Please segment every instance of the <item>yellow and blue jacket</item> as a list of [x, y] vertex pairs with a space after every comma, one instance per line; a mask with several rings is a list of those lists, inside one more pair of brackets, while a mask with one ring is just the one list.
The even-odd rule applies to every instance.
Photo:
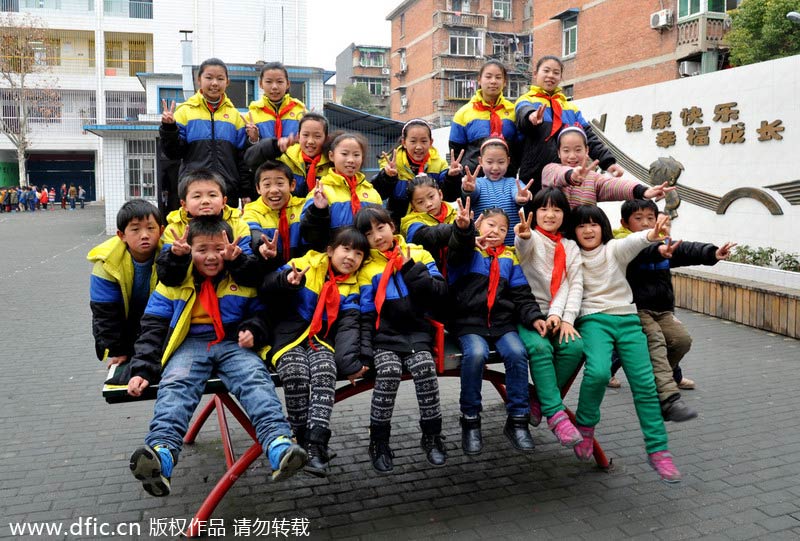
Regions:
[[[261, 234], [266, 235], [269, 239], [273, 239], [278, 230], [279, 222], [279, 211], [272, 210], [260, 197], [245, 206], [242, 218], [248, 225], [254, 246], [260, 243]], [[286, 213], [289, 224], [290, 250], [291, 257], [299, 257], [307, 251], [307, 246], [303, 243], [300, 231], [300, 218], [305, 202], [304, 198], [292, 196], [286, 207]], [[284, 263], [283, 252], [283, 240], [279, 235], [278, 240], [278, 258]]]
[[306, 110], [305, 105], [299, 100], [292, 98], [287, 92], [284, 96], [279, 107], [276, 109], [266, 95], [262, 95], [260, 99], [251, 102], [249, 106], [249, 111], [252, 115], [253, 121], [258, 128], [261, 139], [276, 137], [275, 132], [275, 117], [264, 112], [264, 106], [277, 113], [287, 108], [280, 117], [281, 121], [281, 136], [286, 137], [299, 132], [299, 122]]
[[457, 212], [455, 206], [451, 203], [443, 202], [449, 208], [444, 220], [441, 224], [434, 216], [424, 212], [411, 212], [402, 218], [400, 226], [400, 231], [408, 243], [419, 244], [433, 256], [438, 268], [443, 271], [446, 264], [446, 251]]
[[[135, 353], [131, 361], [131, 377], [140, 376], [152, 383], [158, 380], [161, 370], [189, 334], [214, 331], [210, 325], [191, 325], [192, 309], [197, 299], [201, 281], [195, 279], [194, 273], [190, 270], [180, 286], [172, 287], [159, 283], [150, 298], [141, 322], [141, 333], [135, 347]], [[226, 340], [238, 341], [238, 331], [250, 330], [254, 337], [255, 349], [264, 359], [268, 350], [267, 345], [269, 334], [262, 314], [264, 307], [259, 300], [255, 289], [238, 285], [227, 271], [214, 280]]]
[[[266, 276], [259, 292], [263, 301], [271, 307], [273, 364], [277, 364], [284, 353], [297, 346], [307, 347], [309, 327], [323, 286], [328, 278], [328, 267], [330, 263], [327, 253], [321, 253], [312, 250], [303, 256], [292, 260], [281, 268]], [[314, 342], [332, 351], [340, 374], [347, 375], [357, 372], [362, 366], [359, 360], [359, 318], [360, 312], [357, 276], [353, 275], [338, 285], [340, 300], [338, 316], [332, 327], [328, 328], [327, 315], [323, 310], [323, 325]], [[297, 269], [309, 268], [301, 285], [291, 285], [286, 279], [292, 267], [293, 262]]]
[[[491, 135], [490, 124], [490, 112], [475, 110], [475, 103], [490, 106], [483, 97], [482, 90], [478, 90], [468, 103], [464, 105], [457, 111], [452, 120], [449, 138], [449, 148], [454, 150], [456, 157], [463, 149], [464, 155], [460, 163], [472, 171], [476, 168], [480, 154], [480, 146]], [[517, 140], [517, 131], [514, 104], [501, 94], [497, 103], [502, 105], [503, 109], [497, 112], [502, 122], [502, 136], [510, 145]]]
[[[92, 313], [92, 327], [97, 356], [99, 360], [122, 355], [132, 356], [133, 346], [140, 331], [139, 314], [130, 314], [130, 306], [134, 276], [134, 266], [133, 259], [124, 241], [115, 236], [90, 250], [86, 258], [94, 263], [90, 280], [90, 306]], [[156, 265], [153, 264], [149, 290], [151, 294], [157, 285]], [[153, 254], [158, 252], [158, 246]]]
[[[276, 138], [270, 138], [261, 140], [246, 150], [244, 159], [248, 166], [254, 171], [267, 160], [276, 160], [288, 165], [292, 172], [296, 184], [293, 194], [300, 197], [305, 197], [308, 193], [307, 176], [309, 164], [304, 161], [299, 143], [294, 144], [288, 147], [285, 153], [281, 153]], [[316, 182], [327, 173], [332, 165], [324, 151], [315, 172]]]

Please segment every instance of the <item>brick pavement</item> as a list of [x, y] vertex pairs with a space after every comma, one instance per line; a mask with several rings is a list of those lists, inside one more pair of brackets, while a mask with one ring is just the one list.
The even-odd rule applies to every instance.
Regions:
[[[680, 316], [692, 330], [695, 346], [685, 361], [686, 374], [698, 381], [698, 389], [683, 394], [701, 413], [699, 419], [682, 425], [668, 424], [671, 448], [686, 479], [676, 487], [662, 484], [647, 464], [627, 384], [606, 394], [598, 436], [615, 467], [609, 474], [579, 462], [542, 427], [534, 430], [538, 451], [529, 457], [513, 453], [501, 433], [505, 413], [492, 388], [484, 386], [484, 454], [467, 459], [458, 448], [458, 381], [441, 380], [445, 427], [450, 455], [446, 468], [428, 468], [418, 448], [417, 412], [411, 382], [402, 384], [395, 418], [393, 440], [397, 465], [395, 474], [381, 477], [370, 468], [366, 452], [369, 399], [368, 392], [336, 406], [331, 444], [338, 452], [330, 479], [321, 480], [301, 475], [279, 486], [265, 482], [269, 469], [262, 461], [245, 473], [213, 515], [226, 521], [227, 539], [234, 539], [233, 519], [309, 518], [312, 538], [417, 539], [669, 539], [696, 538], [741, 539], [795, 539], [800, 537], [800, 417], [794, 414], [800, 406], [799, 342], [682, 310]], [[80, 517], [93, 516], [112, 525], [130, 521], [142, 524], [142, 538], [148, 538], [149, 520], [162, 517], [190, 518], [223, 469], [223, 456], [214, 421], [182, 455], [174, 479], [174, 494], [164, 500], [148, 497], [127, 471], [128, 454], [142, 441], [153, 402], [107, 406], [98, 393], [105, 372], [93, 357], [87, 285], [90, 267], [84, 256], [90, 247], [104, 239], [102, 206], [89, 206], [86, 211], [0, 215], [0, 282], [3, 286], [0, 362], [0, 516], [0, 537], [10, 537], [9, 523], [21, 521], [62, 522], [67, 526]], [[235, 441], [248, 443], [242, 431], [236, 430]], [[566, 402], [574, 407], [577, 395], [571, 391]], [[76, 539], [65, 535], [45, 538]]]

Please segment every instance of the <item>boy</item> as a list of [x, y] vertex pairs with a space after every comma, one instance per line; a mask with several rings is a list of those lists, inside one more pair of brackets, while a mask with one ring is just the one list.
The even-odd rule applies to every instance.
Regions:
[[307, 458], [305, 451], [290, 440], [291, 432], [265, 364], [252, 349], [263, 349], [269, 333], [256, 314], [264, 308], [256, 298], [256, 290], [236, 284], [226, 266], [238, 256], [240, 248], [231, 242], [232, 228], [217, 216], [193, 218], [188, 227], [187, 242], [191, 250], [191, 270], [179, 287], [171, 287], [159, 284], [153, 294], [142, 319], [142, 334], [136, 343], [128, 389], [129, 395], [137, 397], [151, 384], [160, 381], [153, 417], [144, 445], [134, 452], [130, 460], [130, 470], [152, 496], [167, 496], [170, 492], [170, 478], [192, 415], [202, 396], [206, 381], [215, 373], [242, 405], [272, 466], [272, 479], [277, 481], [289, 477], [304, 466]]
[[87, 259], [94, 263], [90, 283], [90, 306], [92, 313], [92, 328], [98, 360], [108, 360], [108, 366], [124, 363], [132, 356], [134, 344], [139, 335], [140, 321], [149, 297], [157, 282], [154, 260], [160, 246], [159, 239], [163, 231], [163, 219], [159, 210], [147, 201], [140, 199], [132, 199], [124, 204], [117, 213], [117, 235], [95, 247], [89, 252]]
[[226, 187], [225, 181], [215, 172], [205, 169], [198, 169], [187, 173], [182, 177], [178, 187], [181, 209], [170, 212], [167, 217], [167, 226], [162, 236], [163, 247], [156, 261], [159, 281], [168, 286], [179, 286], [186, 276], [191, 260], [190, 254], [191, 250], [187, 242], [188, 225], [192, 219], [198, 216], [218, 216], [231, 226], [236, 244], [241, 248], [240, 257], [235, 261], [229, 263], [228, 268], [239, 285], [257, 287], [260, 283], [261, 273], [258, 262], [252, 252], [250, 234], [247, 224], [241, 219], [238, 210], [227, 206]]
[[[687, 330], [674, 314], [674, 293], [671, 280], [670, 268], [691, 265], [713, 265], [720, 260], [727, 259], [735, 244], [727, 243], [719, 248], [711, 244], [678, 241], [674, 243], [667, 237], [662, 244], [657, 244], [642, 251], [628, 266], [626, 276], [632, 290], [643, 330], [646, 335], [663, 417], [665, 421], [681, 422], [695, 418], [698, 413], [682, 401], [678, 387], [673, 377], [673, 370], [688, 352], [691, 346], [691, 338]], [[632, 233], [652, 228], [656, 221], [658, 209], [655, 203], [649, 200], [637, 199], [623, 202], [621, 210], [621, 228], [614, 231], [615, 237], [620, 238]]]

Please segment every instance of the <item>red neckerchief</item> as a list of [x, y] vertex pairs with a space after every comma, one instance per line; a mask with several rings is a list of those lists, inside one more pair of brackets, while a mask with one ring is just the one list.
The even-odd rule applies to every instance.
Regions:
[[385, 300], [386, 295], [386, 291], [390, 277], [397, 271], [401, 269], [403, 265], [403, 257], [401, 253], [399, 244], [395, 243], [394, 249], [387, 251], [380, 252], [387, 258], [387, 262], [382, 273], [375, 296], [375, 303], [377, 315], [376, 324], [376, 329], [378, 329], [380, 324], [380, 318], [381, 310]]
[[319, 294], [318, 301], [309, 327], [308, 338], [310, 347], [316, 351], [317, 349], [312, 340], [322, 328], [322, 316], [324, 308], [327, 315], [327, 329], [324, 337], [326, 337], [338, 316], [340, 302], [340, 298], [338, 288], [338, 284], [349, 278], [349, 275], [334, 275], [332, 263], [328, 260], [328, 279], [324, 284]]
[[286, 106], [282, 108], [277, 112], [269, 106], [262, 107], [262, 111], [266, 114], [273, 117], [275, 120], [274, 136], [280, 140], [282, 133], [282, 125], [281, 118], [287, 113], [296, 105], [295, 101], [290, 99]]
[[354, 217], [361, 208], [361, 202], [358, 196], [357, 189], [358, 181], [357, 176], [349, 177], [340, 173], [345, 180], [349, 188], [351, 197], [351, 210]]
[[428, 152], [420, 164], [415, 163], [408, 152], [407, 154], [410, 165], [419, 165], [417, 174], [425, 174], [425, 167], [430, 158], [430, 150]]
[[218, 343], [224, 338], [225, 334], [219, 307], [219, 300], [216, 293], [216, 289], [210, 277], [206, 277], [202, 283], [198, 297], [202, 307], [211, 318], [215, 333], [217, 339], [208, 342], [208, 350], [213, 345]]
[[314, 190], [316, 183], [316, 165], [320, 162], [322, 155], [321, 153], [314, 157], [310, 157], [301, 150], [301, 154], [302, 158], [307, 165], [306, 182], [309, 191]]
[[566, 271], [566, 254], [563, 244], [561, 243], [562, 235], [558, 232], [554, 234], [547, 232], [537, 225], [534, 229], [555, 243], [554, 263], [551, 278], [550, 289], [551, 299], [550, 303], [551, 305], [560, 287], [564, 275]]
[[487, 320], [488, 326], [491, 326], [490, 314], [496, 299], [497, 290], [500, 278], [500, 273], [499, 256], [505, 251], [505, 246], [502, 245], [494, 248], [487, 248], [486, 251], [492, 258], [490, 265], [489, 279], [489, 283], [487, 295]]
[[[447, 264], [446, 266], [447, 259], [448, 247], [449, 246], [445, 245], [439, 249], [439, 257], [441, 269], [441, 273], [444, 279], [447, 280]], [[444, 222], [449, 212], [449, 208], [446, 203], [442, 202], [439, 213], [435, 215], [432, 215], [440, 224]]]
[[548, 100], [548, 102], [552, 110], [552, 126], [550, 134], [545, 138], [545, 142], [554, 136], [560, 129], [562, 125], [562, 107], [559, 100], [555, 99], [559, 94], [552, 95], [540, 92], [534, 96]]
[[279, 214], [278, 233], [282, 242], [284, 260], [289, 262], [291, 249], [290, 240], [290, 228], [285, 207], [280, 209]]
[[481, 101], [473, 102], [473, 108], [478, 111], [485, 112], [489, 111], [490, 117], [490, 133], [489, 137], [502, 137], [502, 120], [496, 112], [505, 109], [501, 102], [493, 106], [487, 105]]
[[444, 222], [449, 212], [449, 206], [444, 202], [442, 202], [440, 209], [438, 214], [432, 215], [440, 224]]

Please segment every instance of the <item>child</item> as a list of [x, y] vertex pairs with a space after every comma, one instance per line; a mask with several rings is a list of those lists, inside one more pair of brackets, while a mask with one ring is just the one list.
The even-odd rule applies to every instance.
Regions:
[[[643, 330], [646, 336], [659, 399], [664, 420], [679, 422], [695, 418], [698, 414], [683, 402], [673, 372], [691, 347], [691, 337], [682, 323], [674, 317], [674, 292], [672, 286], [670, 269], [681, 266], [694, 265], [714, 265], [717, 261], [727, 259], [735, 244], [727, 243], [719, 248], [713, 244], [679, 241], [672, 243], [668, 236], [661, 244], [652, 246], [644, 250], [628, 265], [626, 275], [631, 288]], [[654, 202], [647, 200], [634, 200], [623, 203], [621, 210], [621, 230], [615, 231], [615, 238], [625, 238], [631, 234], [653, 227], [657, 220], [658, 210]]]
[[528, 353], [531, 374], [539, 401], [532, 400], [532, 425], [537, 426], [542, 414], [546, 416], [549, 427], [563, 446], [572, 448], [583, 439], [566, 414], [560, 391], [576, 371], [582, 360], [583, 342], [574, 326], [581, 304], [583, 290], [582, 265], [580, 250], [575, 242], [564, 238], [570, 210], [566, 198], [560, 191], [551, 188], [538, 191], [532, 202], [532, 212], [524, 219], [524, 210], [520, 209], [520, 222], [515, 229], [515, 246], [523, 272], [540, 307], [548, 306], [546, 323], [548, 335], [543, 336], [528, 329], [523, 325], [518, 326], [519, 335]]
[[400, 230], [407, 242], [417, 244], [421, 246], [434, 257], [436, 264], [442, 275], [446, 277], [446, 270], [447, 248], [456, 216], [456, 210], [454, 205], [443, 201], [443, 193], [435, 179], [426, 175], [419, 175], [408, 183], [408, 195], [411, 205], [411, 212], [402, 218]]
[[555, 137], [563, 126], [581, 126], [586, 133], [592, 157], [598, 160], [601, 167], [614, 176], [621, 176], [623, 169], [618, 166], [612, 153], [598, 138], [575, 104], [567, 99], [560, 87], [564, 66], [559, 58], [547, 55], [539, 59], [534, 70], [534, 82], [529, 92], [519, 97], [515, 104], [515, 113], [518, 131], [522, 139], [522, 148], [519, 179], [534, 179], [532, 191], [536, 194], [542, 186], [542, 170], [546, 165], [557, 161], [557, 146]]
[[132, 199], [123, 204], [116, 216], [117, 235], [91, 249], [86, 258], [94, 264], [90, 281], [90, 306], [92, 313], [92, 328], [98, 360], [107, 360], [109, 366], [125, 362], [132, 356], [135, 342], [139, 334], [141, 319], [151, 293], [155, 288], [157, 280], [154, 261], [160, 247], [159, 239], [164, 228], [161, 214], [157, 207], [142, 199]]
[[191, 220], [187, 241], [191, 248], [192, 270], [180, 286], [170, 287], [159, 284], [151, 297], [142, 320], [142, 334], [136, 343], [128, 389], [129, 395], [137, 397], [150, 385], [160, 380], [153, 416], [144, 446], [133, 452], [130, 461], [130, 470], [152, 496], [168, 496], [173, 467], [177, 462], [189, 421], [202, 396], [206, 382], [214, 372], [242, 405], [253, 425], [258, 440], [271, 464], [275, 481], [287, 478], [302, 468], [306, 460], [306, 452], [290, 440], [291, 432], [270, 376], [261, 358], [252, 350], [264, 347], [268, 332], [255, 315], [262, 307], [257, 299], [255, 290], [236, 284], [226, 267], [240, 248], [232, 242], [231, 227], [215, 215]]
[[610, 224], [604, 212], [595, 205], [582, 205], [573, 210], [570, 231], [581, 249], [584, 285], [583, 297], [576, 327], [584, 341], [585, 364], [576, 415], [577, 427], [584, 439], [572, 449], [580, 460], [588, 461], [592, 458], [595, 427], [600, 419], [600, 407], [610, 375], [611, 353], [615, 349], [620, 357], [634, 397], [634, 404], [644, 438], [648, 461], [665, 482], [678, 482], [681, 477], [667, 448], [667, 436], [658, 401], [647, 345], [630, 288], [624, 276], [624, 268], [640, 251], [659, 239], [665, 220], [660, 218], [653, 229], [644, 230], [622, 239], [613, 239]]
[[175, 101], [169, 105], [162, 99], [162, 122], [159, 131], [164, 155], [170, 160], [182, 160], [178, 177], [182, 177], [189, 171], [203, 168], [215, 171], [224, 181], [229, 204], [238, 209], [240, 196], [245, 204], [250, 201], [252, 189], [250, 175], [242, 161], [242, 153], [246, 140], [245, 122], [225, 92], [229, 83], [227, 66], [218, 58], [210, 58], [201, 63], [197, 76], [198, 92], [175, 109]]
[[440, 157], [433, 145], [433, 139], [430, 125], [422, 119], [412, 119], [403, 126], [400, 145], [392, 151], [391, 155], [384, 154], [379, 162], [380, 172], [371, 180], [383, 199], [388, 199], [387, 208], [398, 225], [408, 209], [407, 183], [416, 176], [424, 173], [435, 178], [446, 193], [445, 199], [453, 200], [459, 196], [457, 187], [463, 171], [460, 161], [463, 157], [463, 150], [456, 159], [452, 150], [450, 164]]
[[[473, 172], [467, 169], [462, 181], [462, 194], [471, 199], [471, 206], [475, 212], [479, 213], [488, 208], [501, 208], [509, 219], [509, 227], [504, 243], [507, 247], [513, 245], [514, 239], [513, 227], [519, 222], [518, 208], [531, 200], [532, 196], [530, 189], [531, 183], [526, 186], [522, 185], [519, 180], [513, 177], [505, 177], [510, 163], [510, 154], [508, 144], [501, 138], [491, 138], [484, 141], [480, 148], [479, 167]], [[476, 177], [482, 167], [485, 176]]]
[[433, 343], [433, 328], [425, 315], [446, 300], [447, 287], [430, 254], [419, 246], [406, 244], [402, 236], [395, 234], [395, 225], [387, 210], [379, 207], [366, 207], [355, 216], [356, 227], [365, 234], [371, 248], [369, 261], [359, 274], [361, 317], [361, 359], [374, 359], [375, 377], [370, 416], [370, 442], [369, 453], [374, 469], [380, 473], [390, 473], [393, 469], [393, 453], [389, 445], [392, 414], [403, 368], [410, 372], [414, 380], [420, 412], [421, 446], [429, 463], [435, 466], [444, 466], [447, 456], [441, 433], [442, 420], [436, 371], [432, 353]]
[[448, 327], [458, 339], [463, 354], [461, 364], [461, 393], [460, 397], [462, 434], [462, 446], [465, 454], [471, 455], [480, 454], [482, 447], [480, 424], [482, 374], [491, 348], [496, 349], [505, 364], [508, 418], [503, 432], [515, 448], [522, 452], [533, 452], [534, 444], [527, 426], [530, 418], [528, 384], [528, 362], [525, 348], [516, 330], [518, 323], [537, 330], [543, 336], [546, 330], [544, 318], [521, 269], [513, 249], [502, 245], [508, 229], [508, 218], [501, 209], [487, 209], [474, 225], [470, 217], [469, 199], [464, 206], [459, 199], [459, 208], [448, 250], [448, 280], [450, 295], [449, 307], [451, 312]]
[[168, 286], [178, 286], [183, 282], [191, 262], [191, 249], [187, 242], [188, 226], [192, 219], [199, 216], [218, 216], [230, 225], [235, 235], [235, 242], [241, 249], [237, 261], [229, 263], [229, 269], [237, 283], [251, 287], [257, 287], [261, 277], [260, 264], [252, 253], [250, 231], [245, 221], [241, 219], [237, 210], [226, 205], [226, 184], [218, 174], [206, 168], [187, 172], [182, 178], [178, 188], [181, 205], [181, 209], [169, 213], [167, 217], [167, 227], [162, 236], [162, 248], [156, 262], [159, 281]]
[[300, 120], [295, 144], [295, 134], [279, 138], [263, 138], [245, 152], [245, 161], [251, 169], [255, 170], [266, 160], [277, 160], [289, 166], [294, 175], [295, 183], [293, 194], [300, 197], [306, 197], [309, 191], [313, 190], [321, 177], [327, 173], [331, 166], [327, 155], [328, 123], [323, 115], [313, 112], [308, 112]]
[[589, 163], [587, 135], [581, 127], [571, 126], [562, 129], [558, 136], [558, 156], [561, 164], [552, 163], [545, 166], [542, 173], [542, 187], [557, 187], [565, 193], [572, 209], [583, 204], [597, 204], [598, 202], [636, 199], [664, 198], [665, 193], [677, 189], [665, 183], [654, 187], [648, 187], [638, 182], [601, 174], [595, 171], [598, 161]]
[[[478, 89], [470, 101], [459, 109], [454, 116], [450, 127], [449, 148], [457, 155], [464, 151], [464, 156], [461, 162], [464, 167], [469, 167], [473, 172], [479, 164], [480, 146], [488, 137], [500, 137], [507, 141], [517, 141], [517, 130], [515, 122], [514, 104], [503, 96], [503, 90], [508, 79], [506, 67], [499, 60], [491, 59], [484, 63], [478, 74]], [[509, 167], [509, 176], [515, 176], [516, 166]]]
[[248, 117], [249, 123], [247, 132], [250, 144], [255, 144], [261, 139], [273, 138], [278, 139], [287, 138], [298, 133], [298, 122], [305, 113], [305, 105], [300, 101], [291, 97], [289, 93], [290, 85], [288, 70], [281, 62], [269, 62], [262, 66], [259, 78], [259, 86], [263, 93], [260, 99], [250, 103]]
[[365, 236], [353, 227], [345, 227], [337, 231], [325, 252], [309, 251], [306, 255], [292, 260], [277, 271], [266, 276], [260, 291], [261, 297], [282, 314], [280, 318], [274, 317], [272, 359], [284, 388], [288, 418], [298, 442], [307, 447], [309, 458], [306, 470], [317, 477], [328, 476], [330, 456], [328, 444], [331, 435], [330, 421], [334, 400], [337, 371], [354, 382], [366, 372], [359, 355], [359, 294], [356, 274], [370, 248]]
[[330, 145], [329, 158], [334, 165], [307, 196], [301, 219], [301, 236], [314, 250], [323, 251], [331, 236], [331, 232], [342, 227], [352, 225], [354, 216], [363, 205], [382, 205], [381, 197], [360, 171], [368, 145], [365, 139], [360, 135], [352, 133], [342, 133], [334, 138]]
[[269, 160], [263, 163], [256, 171], [255, 176], [257, 180], [256, 189], [260, 197], [245, 206], [242, 218], [249, 225], [254, 251], [266, 259], [266, 251], [258, 248], [269, 249], [274, 243], [277, 257], [275, 262], [278, 267], [293, 258], [302, 256], [306, 250], [300, 235], [300, 215], [305, 202], [304, 198], [292, 196], [296, 182], [290, 169], [286, 164]]

